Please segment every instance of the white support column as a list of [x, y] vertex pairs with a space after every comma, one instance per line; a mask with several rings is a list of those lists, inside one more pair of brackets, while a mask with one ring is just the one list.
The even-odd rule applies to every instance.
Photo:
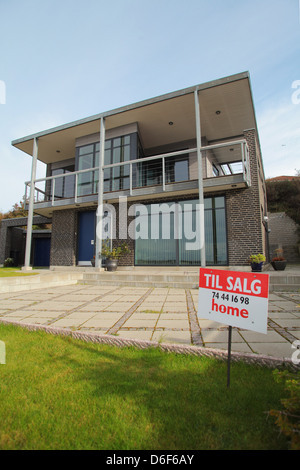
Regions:
[[23, 271], [32, 270], [32, 267], [30, 267], [31, 245], [32, 241], [32, 234], [33, 212], [35, 185], [36, 174], [38, 151], [38, 139], [34, 137], [33, 144], [33, 151], [32, 162], [31, 177], [30, 190], [29, 205], [27, 225], [26, 245], [25, 252], [25, 263], [22, 269]]
[[204, 215], [204, 206], [203, 183], [202, 158], [201, 145], [202, 147], [201, 138], [201, 132], [200, 109], [198, 89], [194, 90], [195, 106], [196, 129], [197, 151], [198, 173], [199, 202], [199, 206], [200, 210], [199, 216], [199, 220], [200, 242], [201, 262], [201, 266], [204, 267], [206, 266], [205, 243], [205, 238]]
[[100, 141], [99, 164], [99, 177], [98, 175], [99, 180], [98, 187], [98, 206], [96, 214], [96, 242], [95, 263], [95, 267], [101, 268], [101, 260], [102, 258], [100, 254], [102, 249], [102, 239], [103, 217], [103, 179], [104, 181], [103, 172], [104, 159], [105, 145], [105, 119], [101, 116], [100, 129]]

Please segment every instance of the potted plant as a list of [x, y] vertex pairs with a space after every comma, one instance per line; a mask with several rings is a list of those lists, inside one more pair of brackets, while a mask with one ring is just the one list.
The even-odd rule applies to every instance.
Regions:
[[118, 261], [121, 256], [125, 254], [130, 253], [130, 251], [126, 243], [124, 241], [122, 244], [115, 248], [116, 247], [111, 248], [110, 244], [110, 240], [105, 240], [103, 243], [102, 252], [101, 250], [101, 255], [106, 258], [106, 267], [107, 271], [114, 271], [116, 270], [118, 265]]
[[249, 261], [251, 265], [252, 272], [261, 272], [263, 263], [266, 259], [266, 257], [262, 254], [258, 253], [260, 254], [252, 255], [250, 255]]
[[275, 250], [275, 255], [272, 259], [271, 264], [274, 269], [274, 270], [279, 271], [284, 270], [286, 266], [287, 262], [283, 255], [283, 249], [281, 248], [279, 248]]

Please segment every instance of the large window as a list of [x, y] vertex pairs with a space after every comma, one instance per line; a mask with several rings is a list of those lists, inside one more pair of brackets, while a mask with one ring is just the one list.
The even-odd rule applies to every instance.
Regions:
[[[99, 153], [100, 143], [95, 143], [82, 146], [77, 149], [77, 170], [87, 170], [93, 168], [97, 168], [94, 170], [78, 174], [78, 195], [80, 196], [98, 193], [98, 177]], [[105, 140], [105, 148], [104, 165], [116, 164], [129, 161], [137, 158], [137, 154], [138, 138], [136, 133]], [[129, 165], [123, 165], [110, 168], [104, 169], [104, 192], [116, 191], [129, 189]]]
[[[193, 265], [197, 266], [201, 264], [199, 232], [199, 211], [198, 200], [189, 200], [176, 203], [155, 204], [137, 207], [136, 212], [136, 226], [135, 265]], [[206, 260], [207, 265], [227, 265], [227, 244], [226, 229], [225, 200], [223, 196], [205, 199], [205, 238]]]
[[[162, 184], [163, 180], [163, 172], [162, 159], [156, 160], [151, 160], [144, 162], [138, 163], [137, 168], [137, 186], [150, 186], [155, 185]], [[165, 180], [166, 184], [184, 181], [189, 181], [189, 160], [187, 155], [178, 156], [176, 157], [169, 157], [165, 158]]]
[[[67, 175], [70, 173], [74, 172], [74, 165], [73, 165], [62, 168], [54, 169], [51, 172], [51, 176], [65, 175], [64, 176], [53, 179], [52, 186], [54, 183], [54, 198], [70, 198], [74, 197], [75, 180], [75, 176], [73, 174]], [[50, 196], [52, 197], [52, 192]]]
[[[77, 153], [77, 170], [85, 170], [93, 168], [99, 166], [99, 142], [94, 144], [86, 145], [78, 148]], [[95, 170], [93, 171], [86, 172], [78, 174], [77, 192], [78, 196], [88, 195], [97, 193], [98, 187], [98, 176], [99, 172]]]
[[[105, 157], [104, 164], [106, 165], [120, 163], [129, 161], [131, 158], [131, 135], [127, 135], [111, 139], [105, 141]], [[130, 173], [129, 165], [123, 165], [110, 168], [104, 170], [104, 192], [124, 190], [129, 188], [129, 171]]]

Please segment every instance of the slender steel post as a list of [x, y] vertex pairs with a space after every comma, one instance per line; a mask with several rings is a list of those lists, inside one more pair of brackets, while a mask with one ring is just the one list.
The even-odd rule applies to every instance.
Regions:
[[229, 388], [230, 384], [230, 375], [231, 357], [231, 349], [232, 331], [232, 326], [229, 326], [228, 333], [228, 354], [227, 371], [227, 388]]
[[100, 127], [100, 146], [99, 159], [98, 192], [98, 206], [96, 214], [96, 242], [95, 263], [95, 267], [101, 267], [101, 263], [102, 257], [101, 258], [102, 243], [103, 233], [102, 235], [103, 221], [103, 167], [104, 163], [105, 141], [105, 119], [101, 116]]
[[25, 262], [24, 266], [21, 270], [31, 270], [30, 263], [31, 248], [32, 236], [33, 210], [34, 200], [35, 185], [36, 173], [37, 164], [38, 148], [38, 139], [35, 137], [33, 141], [33, 154], [32, 159], [31, 178], [30, 187], [29, 206], [27, 222], [26, 246], [25, 251]]
[[200, 245], [201, 261], [201, 268], [206, 266], [205, 241], [204, 213], [204, 206], [203, 183], [202, 161], [201, 142], [201, 136], [200, 113], [200, 109], [198, 89], [194, 90], [195, 107], [196, 129], [197, 151], [198, 173], [199, 204], [200, 211], [199, 216]]

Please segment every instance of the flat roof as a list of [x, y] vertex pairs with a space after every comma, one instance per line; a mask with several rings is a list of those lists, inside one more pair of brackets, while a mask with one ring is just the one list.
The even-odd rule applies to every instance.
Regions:
[[[229, 137], [242, 135], [243, 130], [251, 128], [257, 129], [249, 72], [244, 72], [162, 95], [71, 122], [12, 141], [13, 146], [30, 155], [33, 153], [33, 138], [39, 139], [38, 159], [46, 163], [75, 158], [75, 140], [80, 137], [93, 134], [100, 133], [100, 118], [105, 118], [107, 130], [135, 122], [138, 123], [141, 140], [144, 148], [153, 148], [181, 141], [196, 139], [196, 129], [194, 103], [194, 91], [199, 90], [201, 133], [208, 141], [225, 139]], [[173, 125], [168, 125], [171, 120]]]

